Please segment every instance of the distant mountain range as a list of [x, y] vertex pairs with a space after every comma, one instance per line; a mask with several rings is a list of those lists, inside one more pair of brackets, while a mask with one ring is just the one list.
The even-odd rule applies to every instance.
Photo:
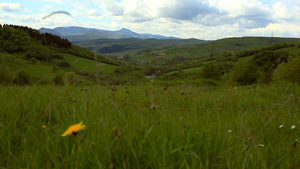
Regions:
[[160, 35], [146, 34], [141, 34], [137, 33], [125, 28], [123, 28], [119, 30], [114, 31], [104, 30], [92, 28], [87, 28], [81, 27], [71, 26], [69, 27], [59, 27], [52, 29], [46, 28], [42, 28], [38, 30], [42, 33], [46, 33], [45, 32], [60, 36], [60, 37], [65, 38], [72, 42], [79, 41], [83, 41], [97, 39], [121, 39], [128, 38], [147, 39], [179, 39], [181, 38], [172, 37], [168, 37]]

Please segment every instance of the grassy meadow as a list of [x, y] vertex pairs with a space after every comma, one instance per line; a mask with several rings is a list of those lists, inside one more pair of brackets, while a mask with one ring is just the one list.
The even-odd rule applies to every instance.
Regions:
[[[56, 86], [50, 85], [12, 86], [0, 86], [0, 168], [124, 168], [237, 168], [268, 168], [272, 169], [285, 168], [300, 168], [300, 160], [299, 129], [300, 125], [299, 110], [300, 85], [290, 84], [255, 85], [234, 87], [229, 84], [217, 87], [207, 86], [192, 86], [185, 83], [178, 85], [160, 85], [155, 81], [140, 85], [100, 86]], [[70, 135], [63, 137], [62, 135], [70, 125], [82, 122], [87, 128], [79, 132], [76, 136]]]

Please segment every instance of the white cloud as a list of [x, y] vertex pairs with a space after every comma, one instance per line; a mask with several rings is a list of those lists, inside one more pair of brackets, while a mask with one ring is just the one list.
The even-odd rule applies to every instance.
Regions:
[[120, 2], [112, 0], [102, 0], [100, 7], [102, 7], [111, 17], [120, 16], [116, 18], [120, 18], [129, 22], [139, 22], [137, 23], [145, 22], [160, 18], [168, 18], [183, 21], [189, 21], [205, 25], [216, 26], [239, 23], [242, 27], [247, 28], [263, 27], [272, 22], [271, 15], [267, 6], [256, 0], [184, 0], [186, 1], [178, 0], [124, 0]]
[[[34, 28], [47, 27], [51, 28], [61, 26], [81, 26], [93, 28], [113, 30], [119, 29], [125, 27], [139, 33], [149, 33], [186, 38], [215, 39], [233, 36], [269, 36], [273, 30], [276, 36], [293, 36], [300, 37], [300, 0], [270, 0], [266, 3], [267, 0], [86, 0], [82, 1], [76, 0], [40, 0], [46, 2], [40, 12], [50, 12], [56, 10], [69, 10], [72, 16], [58, 15], [53, 16], [45, 20], [41, 19], [47, 14], [34, 14], [27, 8], [23, 9], [21, 4], [4, 3], [10, 7], [8, 7], [0, 3], [0, 10], [7, 12], [0, 14], [0, 19], [5, 20], [9, 18], [6, 22], [13, 22], [13, 24], [18, 24], [30, 26]], [[25, 15], [18, 15], [11, 13], [17, 11], [23, 11]]]
[[27, 8], [26, 8], [25, 7], [24, 12], [29, 13], [33, 12], [29, 9]]
[[280, 2], [275, 3], [272, 7], [273, 15], [273, 16], [275, 19], [282, 20], [290, 19], [294, 16], [293, 15], [289, 9], [282, 3]]
[[42, 8], [39, 10], [43, 12], [48, 12], [53, 11], [53, 9], [52, 5], [48, 4], [46, 5]]
[[22, 5], [18, 3], [8, 3], [2, 2], [4, 3], [0, 3], [0, 10], [2, 11], [11, 12], [22, 11], [23, 9]]

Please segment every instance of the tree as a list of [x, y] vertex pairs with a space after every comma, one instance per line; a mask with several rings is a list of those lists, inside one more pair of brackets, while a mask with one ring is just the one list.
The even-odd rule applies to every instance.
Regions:
[[207, 51], [209, 52], [210, 60], [212, 60], [214, 55], [215, 55], [215, 51], [211, 50]]
[[123, 59], [127, 62], [131, 60], [129, 59], [131, 59], [129, 54], [125, 54], [123, 57]]
[[205, 64], [202, 71], [201, 70], [201, 74], [200, 72], [202, 78], [209, 79], [213, 79], [218, 80], [220, 77], [221, 73], [219, 69], [212, 63], [207, 63], [209, 64]]
[[274, 81], [285, 81], [289, 82], [296, 83], [300, 84], [300, 57], [298, 56], [294, 58], [290, 58], [288, 63], [281, 63], [275, 71], [273, 77]]
[[232, 82], [237, 84], [240, 85], [247, 85], [252, 84], [256, 82], [260, 75], [259, 70], [258, 72], [258, 67], [252, 63], [251, 63], [244, 61], [239, 61], [233, 68], [232, 73], [231, 71], [230, 77]]

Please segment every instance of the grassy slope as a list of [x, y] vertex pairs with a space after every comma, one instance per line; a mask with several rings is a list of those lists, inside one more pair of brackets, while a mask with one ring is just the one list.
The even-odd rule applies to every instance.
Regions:
[[[53, 78], [56, 74], [63, 73], [70, 71], [89, 73], [91, 75], [95, 75], [97, 70], [108, 74], [114, 72], [114, 70], [118, 67], [116, 66], [107, 64], [99, 62], [84, 58], [79, 57], [69, 54], [63, 54], [61, 55], [65, 58], [63, 59], [55, 59], [48, 62], [43, 61], [38, 64], [34, 64], [31, 62], [27, 60], [21, 59], [24, 57], [23, 54], [9, 54], [1, 53], [1, 55], [4, 59], [5, 60], [2, 64], [6, 65], [9, 70], [14, 74], [20, 70], [24, 70], [25, 71], [32, 77], [34, 81], [40, 79], [40, 81], [45, 82], [51, 82]], [[72, 65], [71, 66], [70, 68], [62, 68], [57, 72], [53, 72], [52, 67], [57, 64], [55, 63], [62, 62], [64, 61], [68, 62]], [[83, 78], [84, 77], [78, 76], [79, 78]]]

